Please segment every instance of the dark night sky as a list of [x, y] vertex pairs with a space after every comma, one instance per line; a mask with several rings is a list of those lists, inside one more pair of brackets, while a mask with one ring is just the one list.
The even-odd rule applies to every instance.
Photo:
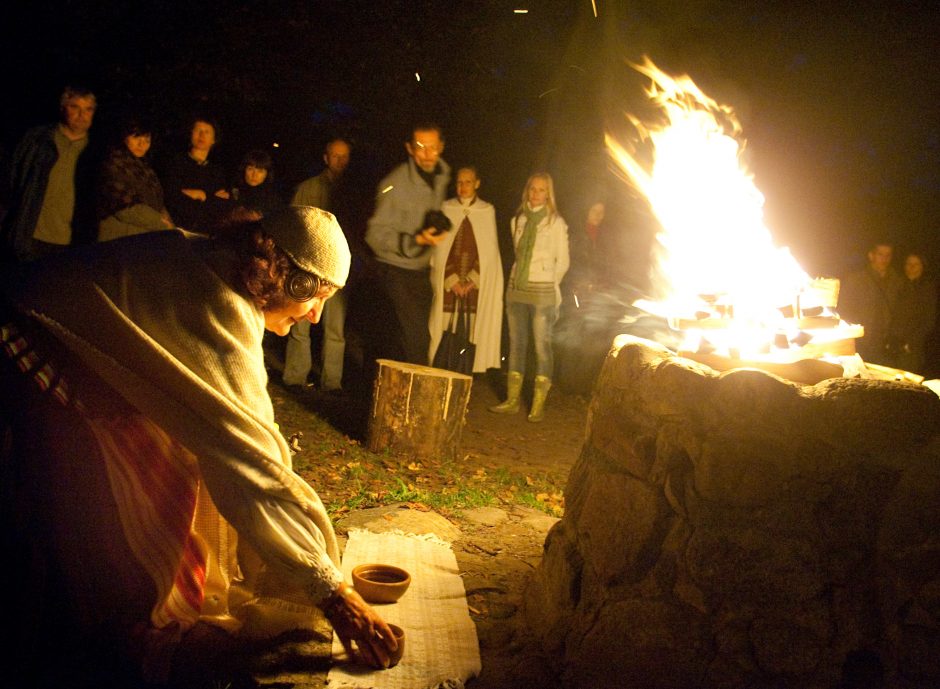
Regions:
[[[638, 205], [608, 171], [602, 143], [604, 128], [622, 129], [624, 111], [642, 112], [644, 80], [625, 65], [645, 54], [669, 73], [688, 73], [708, 95], [735, 108], [742, 122], [757, 185], [765, 195], [768, 223], [779, 243], [788, 245], [810, 273], [839, 275], [873, 237], [885, 236], [903, 246], [921, 246], [936, 261], [940, 201], [940, 125], [936, 38], [940, 17], [936, 2], [805, 2], [749, 3], [718, 0], [598, 1], [595, 19], [590, 0], [458, 2], [435, 0], [310, 0], [306, 2], [86, 2], [58, 0], [7, 10], [0, 35], [6, 98], [0, 141], [7, 150], [27, 126], [54, 118], [60, 85], [72, 79], [88, 84], [99, 94], [99, 130], [120, 106], [130, 104], [150, 112], [160, 125], [155, 154], [182, 145], [176, 128], [194, 108], [211, 110], [223, 124], [217, 156], [235, 163], [248, 148], [281, 144], [275, 152], [280, 183], [286, 187], [316, 170], [324, 137], [337, 129], [355, 138], [355, 173], [369, 196], [376, 179], [405, 156], [400, 142], [413, 118], [438, 120], [446, 130], [449, 163], [477, 163], [484, 179], [483, 193], [505, 217], [516, 204], [528, 173], [544, 167], [556, 176], [561, 210], [572, 225], [598, 193], [620, 202], [623, 230], [640, 236]], [[513, 15], [513, 7], [528, 7], [528, 15]]]

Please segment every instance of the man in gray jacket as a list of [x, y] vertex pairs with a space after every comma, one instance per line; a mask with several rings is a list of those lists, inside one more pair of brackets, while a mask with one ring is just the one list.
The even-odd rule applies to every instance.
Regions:
[[[296, 188], [291, 205], [316, 207], [337, 214], [334, 197], [349, 163], [351, 150], [348, 141], [337, 137], [327, 143], [323, 157], [326, 167], [321, 173], [304, 181]], [[323, 337], [321, 353], [320, 390], [325, 391], [338, 391], [342, 389], [342, 383], [345, 349], [346, 291], [341, 289], [324, 306], [321, 322]], [[287, 386], [305, 386], [312, 365], [310, 321], [301, 319], [291, 328], [286, 345], [283, 381]], [[346, 224], [346, 217], [338, 217], [342, 224]]]
[[379, 183], [375, 211], [368, 224], [366, 240], [377, 258], [377, 275], [394, 311], [399, 331], [398, 335], [405, 362], [428, 365], [429, 317], [432, 295], [429, 272], [431, 249], [443, 239], [444, 233], [426, 224], [428, 211], [439, 210], [445, 197], [450, 179], [450, 166], [440, 157], [445, 145], [440, 127], [434, 124], [419, 124], [412, 128], [410, 139], [404, 144], [410, 159], [397, 167]]

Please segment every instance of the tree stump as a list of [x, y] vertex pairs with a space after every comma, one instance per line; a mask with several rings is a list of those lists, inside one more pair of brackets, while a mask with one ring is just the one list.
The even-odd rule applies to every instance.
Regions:
[[371, 452], [392, 451], [398, 453], [408, 453], [418, 457], [438, 457], [451, 460], [456, 457], [464, 423], [473, 377], [446, 370], [384, 359], [378, 359], [379, 368], [374, 384], [373, 403], [369, 422], [368, 447]]

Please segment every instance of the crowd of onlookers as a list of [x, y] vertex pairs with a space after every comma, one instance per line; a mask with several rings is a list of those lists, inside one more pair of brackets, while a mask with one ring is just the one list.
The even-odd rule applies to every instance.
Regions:
[[[2, 229], [3, 253], [17, 261], [31, 261], [75, 245], [176, 228], [208, 236], [262, 217], [289, 203], [323, 208], [335, 214], [346, 231], [355, 257], [352, 284], [332, 298], [323, 313], [321, 337], [311, 339], [310, 322], [298, 322], [285, 340], [268, 349], [287, 386], [334, 391], [343, 388], [347, 316], [370, 325], [366, 342], [358, 342], [355, 354], [368, 378], [369, 361], [382, 357], [479, 373], [496, 368], [508, 369], [509, 403], [496, 411], [516, 411], [519, 386], [534, 351], [535, 420], [541, 418], [540, 400], [556, 374], [556, 354], [563, 373], [582, 367], [556, 340], [559, 315], [564, 333], [589, 329], [584, 306], [619, 287], [625, 255], [613, 233], [605, 228], [605, 204], [596, 202], [571, 234], [557, 207], [552, 176], [542, 171], [526, 181], [520, 204], [510, 219], [511, 260], [501, 243], [494, 207], [480, 198], [481, 174], [472, 164], [454, 170], [443, 160], [444, 134], [435, 123], [418, 123], [404, 142], [408, 158], [378, 183], [370, 215], [363, 212], [361, 189], [352, 194], [344, 177], [352, 155], [350, 139], [331, 137], [324, 145], [322, 173], [301, 182], [286, 198], [275, 187], [272, 156], [265, 150], [247, 150], [234, 177], [212, 155], [220, 134], [218, 123], [208, 116], [193, 116], [187, 126], [188, 150], [163, 153], [157, 166], [151, 162], [154, 125], [137, 114], [116, 117], [109, 141], [89, 143], [97, 102], [90, 90], [68, 87], [61, 94], [59, 122], [28, 130], [10, 158]], [[868, 254], [869, 266], [843, 279], [839, 312], [866, 329], [857, 347], [865, 360], [921, 373], [926, 367], [927, 340], [935, 325], [936, 288], [924, 275], [925, 255], [914, 252], [905, 257], [903, 277], [891, 268], [891, 246], [878, 243]], [[311, 342], [318, 342], [318, 365], [314, 363]]]
[[[275, 189], [272, 155], [261, 149], [246, 152], [233, 178], [212, 154], [220, 135], [218, 122], [206, 115], [194, 116], [187, 125], [188, 148], [153, 157], [154, 124], [135, 112], [113, 118], [107, 142], [90, 133], [98, 104], [94, 92], [69, 86], [61, 94], [59, 122], [30, 129], [9, 157], [1, 244], [6, 259], [22, 263], [60, 253], [73, 246], [174, 229], [211, 236], [267, 216], [286, 204], [315, 206], [335, 213], [342, 226], [366, 225], [348, 237], [355, 257], [353, 284], [333, 297], [323, 311], [318, 367], [312, 362], [310, 322], [298, 322], [285, 340], [271, 347], [271, 360], [288, 386], [333, 391], [343, 388], [347, 309], [360, 310], [359, 319], [370, 322], [363, 365], [382, 357], [476, 373], [503, 367], [503, 351], [509, 349], [510, 405], [496, 410], [517, 409], [518, 383], [526, 369], [530, 340], [535, 354], [536, 401], [530, 419], [538, 421], [553, 372], [552, 329], [562, 306], [561, 285], [570, 264], [568, 226], [557, 209], [553, 179], [546, 171], [531, 175], [510, 225], [516, 261], [505, 261], [506, 249], [501, 249], [494, 206], [480, 198], [481, 174], [472, 164], [453, 170], [442, 157], [445, 136], [438, 124], [418, 123], [409, 131], [404, 147], [408, 159], [379, 182], [370, 215], [363, 213], [361, 196], [350, 193], [344, 177], [353, 151], [349, 139], [334, 136], [324, 146], [322, 173], [301, 182], [286, 198]], [[600, 234], [604, 204], [597, 204], [584, 231], [570, 242], [582, 265], [612, 260]], [[582, 269], [577, 278], [588, 291], [596, 281]], [[318, 368], [318, 381], [308, 380]], [[348, 293], [359, 287], [358, 299]]]

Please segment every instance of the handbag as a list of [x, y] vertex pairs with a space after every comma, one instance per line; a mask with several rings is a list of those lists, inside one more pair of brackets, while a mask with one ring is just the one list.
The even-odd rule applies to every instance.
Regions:
[[471, 375], [475, 356], [475, 344], [469, 341], [469, 311], [466, 306], [465, 299], [457, 299], [457, 304], [449, 325], [443, 332], [440, 342], [434, 356], [433, 367], [449, 370], [464, 374]]

